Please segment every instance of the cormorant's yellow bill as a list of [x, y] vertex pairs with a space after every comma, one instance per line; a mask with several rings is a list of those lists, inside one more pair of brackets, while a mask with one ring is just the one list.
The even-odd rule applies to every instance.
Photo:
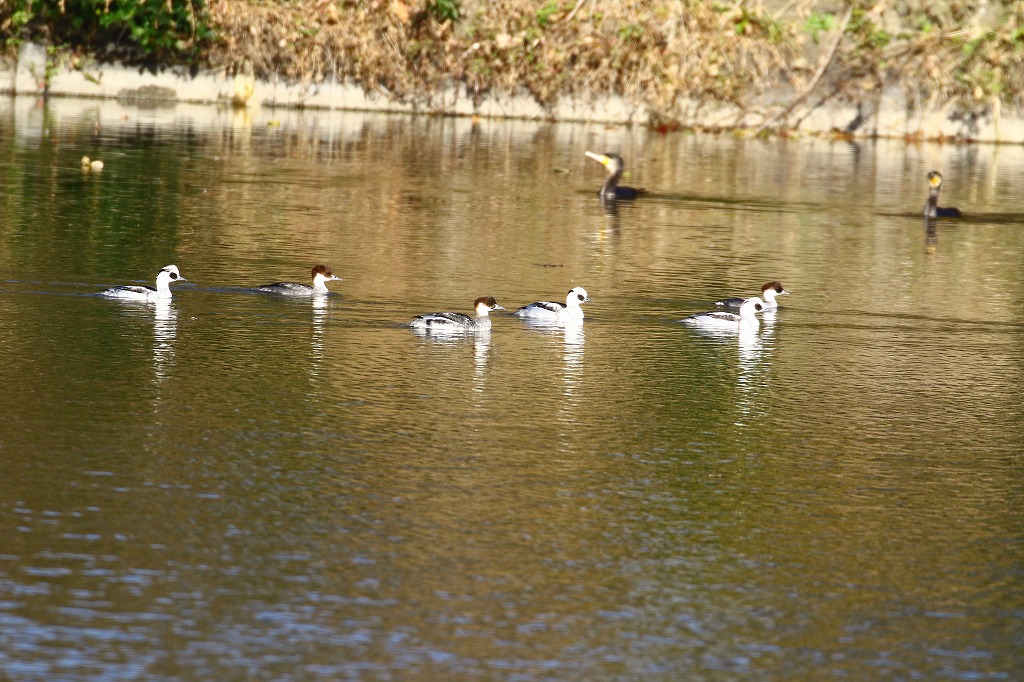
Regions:
[[635, 199], [646, 191], [645, 189], [617, 185], [624, 171], [624, 160], [618, 155], [613, 153], [599, 154], [587, 150], [584, 155], [604, 165], [609, 174], [598, 195], [604, 200], [631, 200]]
[[952, 207], [939, 207], [938, 202], [943, 181], [943, 177], [941, 173], [933, 170], [927, 175], [930, 185], [929, 196], [924, 208], [924, 216], [929, 219], [941, 217], [944, 218], [957, 218], [962, 217], [962, 213], [958, 208]]

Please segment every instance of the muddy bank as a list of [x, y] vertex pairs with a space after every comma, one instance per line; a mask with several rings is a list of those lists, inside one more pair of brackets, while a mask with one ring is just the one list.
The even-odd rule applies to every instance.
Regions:
[[542, 4], [517, 0], [471, 1], [442, 3], [430, 2], [255, 3], [226, 0], [209, 5], [205, 17], [216, 36], [193, 63], [146, 68], [101, 60], [86, 48], [55, 49], [25, 41], [0, 71], [0, 89], [16, 93], [190, 102], [216, 102], [239, 107], [304, 107], [631, 124], [717, 130], [1024, 143], [1024, 30], [1024, 6], [980, 1], [949, 7], [914, 1], [889, 9], [883, 3], [822, 10], [820, 3], [796, 2], [751, 8], [692, 2], [662, 3], [638, 0], [611, 4], [582, 0]]

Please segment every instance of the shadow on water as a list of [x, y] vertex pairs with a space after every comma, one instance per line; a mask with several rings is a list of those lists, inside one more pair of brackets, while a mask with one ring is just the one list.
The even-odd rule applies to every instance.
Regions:
[[[939, 224], [953, 226], [960, 224], [967, 225], [979, 225], [1024, 226], [1024, 213], [1010, 212], [973, 212], [965, 210], [962, 216], [954, 218], [937, 218], [927, 219]], [[879, 211], [874, 214], [880, 217], [888, 217], [920, 220], [922, 216], [921, 212], [889, 212]]]
[[[713, 210], [789, 213], [802, 213], [828, 210], [832, 206], [825, 203], [819, 203], [786, 201], [784, 202], [745, 197], [728, 197], [654, 191], [649, 191], [635, 200], [604, 200], [594, 197], [595, 201], [603, 206], [609, 214], [617, 214], [619, 208], [625, 208], [637, 204], [648, 204], [661, 206], [667, 208], [695, 208]], [[592, 195], [595, 193], [585, 190], [577, 190], [578, 194]]]

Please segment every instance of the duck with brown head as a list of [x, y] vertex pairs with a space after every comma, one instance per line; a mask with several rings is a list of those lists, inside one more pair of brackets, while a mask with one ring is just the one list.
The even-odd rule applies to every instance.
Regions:
[[[765, 310], [773, 310], [779, 307], [775, 297], [781, 295], [789, 295], [789, 293], [779, 281], [772, 281], [764, 284], [761, 288]], [[738, 310], [748, 299], [740, 297], [733, 297], [720, 300], [714, 302], [715, 306], [722, 308]]]
[[485, 332], [491, 330], [491, 321], [489, 317], [489, 311], [505, 309], [496, 302], [494, 297], [485, 296], [475, 299], [474, 308], [475, 317], [455, 312], [439, 312], [415, 316], [409, 324], [413, 329], [428, 332], [457, 333]]
[[280, 282], [253, 287], [254, 291], [294, 296], [311, 296], [315, 294], [325, 294], [330, 293], [325, 284], [328, 281], [341, 281], [340, 277], [334, 276], [330, 268], [325, 265], [318, 265], [313, 267], [311, 271], [312, 285], [289, 282]]

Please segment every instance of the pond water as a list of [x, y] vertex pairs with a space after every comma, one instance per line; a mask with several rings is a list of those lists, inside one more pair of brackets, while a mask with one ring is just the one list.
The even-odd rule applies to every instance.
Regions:
[[[166, 121], [150, 110], [62, 102], [60, 111], [21, 98], [0, 102], [0, 458], [0, 677], [13, 680], [435, 679], [568, 680], [1022, 679], [1024, 668], [1024, 156], [1022, 148], [807, 140], [757, 140], [594, 126], [355, 114], [267, 113], [269, 120], [221, 111]], [[496, 311], [490, 335], [430, 339], [402, 326], [416, 313], [469, 310], [476, 296], [493, 295], [508, 311], [537, 299], [561, 300], [572, 286], [584, 286], [592, 298], [583, 327], [536, 328]], [[752, 295], [774, 278], [792, 292], [754, 334], [709, 335], [677, 323], [723, 295]], [[605, 171], [582, 155], [587, 149], [624, 155], [630, 184], [646, 186], [650, 195], [609, 211], [595, 196]], [[94, 295], [113, 284], [148, 283], [170, 262], [186, 277], [169, 304], [133, 304]], [[341, 275], [330, 296], [296, 300], [245, 291], [267, 281], [304, 281], [317, 262]], [[925, 226], [920, 215], [932, 168], [946, 175], [942, 204], [959, 205], [966, 217]], [[105, 161], [101, 173], [82, 169], [83, 154]]]

